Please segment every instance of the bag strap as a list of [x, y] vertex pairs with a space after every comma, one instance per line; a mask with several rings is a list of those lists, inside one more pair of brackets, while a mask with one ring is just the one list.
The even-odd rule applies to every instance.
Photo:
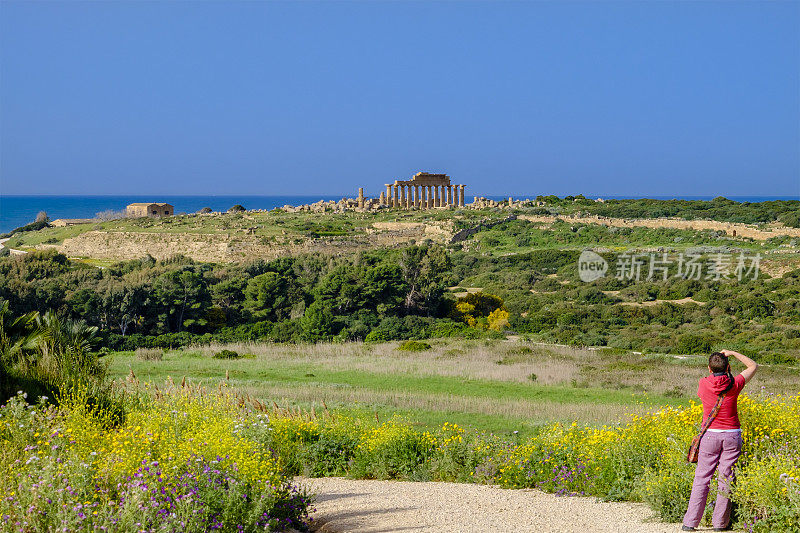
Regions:
[[727, 392], [727, 389], [719, 395], [715, 404], [710, 412], [708, 417], [705, 422], [701, 427], [699, 435], [701, 438], [713, 422], [719, 412], [721, 408], [722, 403]]

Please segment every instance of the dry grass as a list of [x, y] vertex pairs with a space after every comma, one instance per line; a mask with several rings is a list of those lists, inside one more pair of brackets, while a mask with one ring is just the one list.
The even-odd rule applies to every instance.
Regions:
[[[255, 355], [260, 360], [312, 363], [331, 370], [355, 370], [372, 373], [444, 376], [514, 382], [528, 382], [531, 374], [537, 375], [537, 383], [546, 385], [571, 383], [578, 375], [579, 368], [575, 361], [592, 354], [592, 351], [555, 346], [542, 346], [513, 342], [495, 341], [435, 340], [430, 342], [433, 349], [420, 352], [399, 351], [395, 342], [374, 345], [355, 343], [297, 345], [282, 345], [258, 343], [241, 343], [193, 348], [207, 357], [224, 348]], [[519, 354], [521, 348], [529, 349], [531, 353]]]
[[[691, 398], [695, 397], [698, 379], [707, 373], [705, 357], [701, 356], [644, 356], [635, 352], [617, 353], [607, 350], [532, 343], [516, 338], [505, 341], [488, 340], [437, 339], [430, 341], [433, 349], [422, 352], [406, 352], [397, 350], [398, 342], [379, 344], [352, 343], [283, 345], [264, 343], [238, 343], [193, 348], [207, 357], [224, 348], [255, 355], [259, 361], [304, 363], [336, 371], [357, 371], [380, 374], [424, 376], [444, 376], [507, 382], [530, 383], [532, 374], [536, 376], [535, 383], [543, 385], [571, 385], [631, 390], [637, 392]], [[771, 392], [781, 394], [796, 392], [800, 369], [763, 365], [750, 387], [764, 387]]]
[[137, 358], [144, 361], [159, 361], [163, 360], [164, 353], [164, 349], [137, 348], [134, 353]]
[[231, 385], [251, 396], [259, 398], [272, 398], [279, 406], [301, 403], [308, 408], [321, 409], [323, 405], [345, 405], [370, 409], [378, 405], [404, 410], [409, 409], [442, 412], [470, 413], [536, 421], [556, 421], [567, 422], [576, 421], [583, 424], [612, 423], [623, 420], [629, 415], [652, 412], [655, 408], [633, 402], [629, 404], [607, 404], [567, 403], [518, 399], [498, 399], [440, 394], [430, 394], [397, 390], [382, 391], [328, 384], [264, 385], [246, 385], [240, 386], [235, 381]]

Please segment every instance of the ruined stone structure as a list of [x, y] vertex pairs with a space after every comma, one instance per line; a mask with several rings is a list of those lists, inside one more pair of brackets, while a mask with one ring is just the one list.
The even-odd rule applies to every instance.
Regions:
[[172, 216], [174, 213], [174, 208], [171, 204], [165, 203], [132, 203], [127, 206], [126, 211], [126, 215], [129, 217], [144, 217], [149, 216], [153, 217], [166, 216]]
[[445, 174], [432, 174], [425, 172], [418, 172], [409, 180], [397, 180], [393, 183], [386, 184], [386, 192], [380, 195], [380, 204], [385, 206], [406, 209], [423, 209], [441, 207], [464, 207], [465, 185], [457, 185], [451, 184], [450, 177]]

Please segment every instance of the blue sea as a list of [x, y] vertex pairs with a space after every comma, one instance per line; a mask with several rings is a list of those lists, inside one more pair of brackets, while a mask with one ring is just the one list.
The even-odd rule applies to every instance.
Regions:
[[[176, 213], [194, 213], [206, 206], [215, 211], [224, 211], [233, 205], [240, 204], [249, 209], [271, 209], [285, 205], [296, 205], [312, 203], [321, 200], [340, 200], [341, 196], [173, 196], [166, 195], [134, 196], [22, 196], [0, 195], [0, 233], [6, 232], [34, 221], [38, 212], [45, 211], [51, 219], [66, 218], [90, 218], [103, 211], [110, 210], [121, 211], [130, 203], [155, 201], [173, 204]], [[758, 197], [730, 197], [730, 199], [742, 202], [756, 202], [774, 200], [796, 200], [800, 198], [788, 196], [760, 196]], [[711, 200], [713, 197], [693, 196], [677, 197], [688, 200]], [[515, 198], [533, 198], [537, 195], [511, 195]], [[624, 196], [611, 196], [599, 195], [604, 198], [629, 198]], [[489, 196], [489, 198], [500, 200], [509, 196]], [[670, 199], [675, 197], [656, 197], [656, 199]]]

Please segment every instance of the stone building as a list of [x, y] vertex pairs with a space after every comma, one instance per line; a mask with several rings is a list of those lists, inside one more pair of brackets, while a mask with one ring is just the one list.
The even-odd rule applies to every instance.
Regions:
[[171, 204], [165, 203], [132, 203], [127, 206], [126, 211], [126, 215], [129, 217], [144, 217], [148, 216], [152, 217], [171, 216], [174, 214], [174, 208]]
[[397, 180], [393, 183], [385, 185], [387, 190], [380, 195], [380, 204], [386, 206], [407, 209], [423, 209], [439, 207], [464, 207], [465, 185], [457, 185], [451, 184], [450, 177], [445, 174], [433, 174], [425, 172], [418, 172], [409, 180]]

